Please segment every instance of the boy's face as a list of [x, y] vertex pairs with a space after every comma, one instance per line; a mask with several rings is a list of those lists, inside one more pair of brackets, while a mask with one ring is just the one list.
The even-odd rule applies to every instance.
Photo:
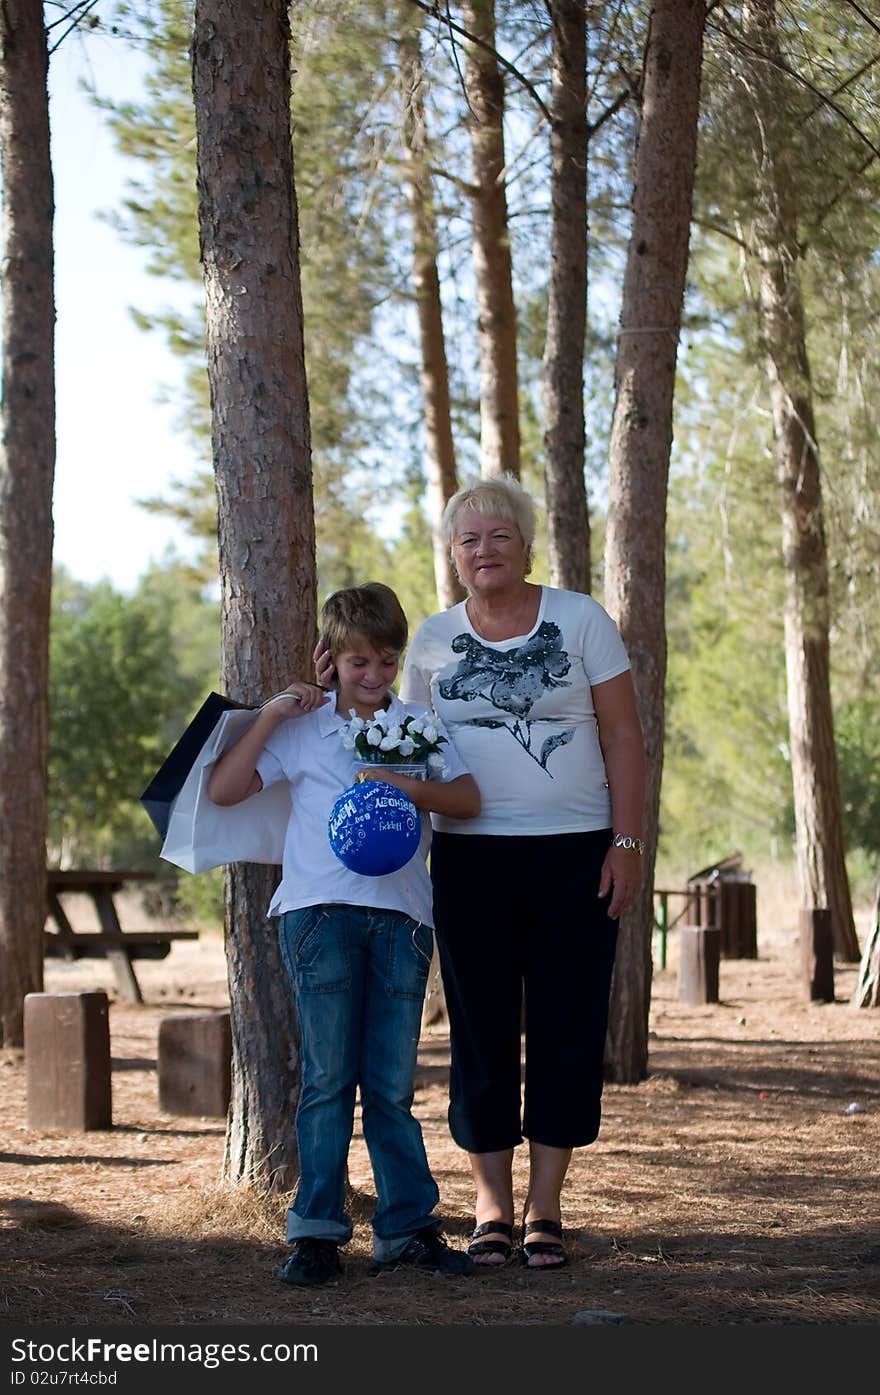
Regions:
[[342, 651], [333, 656], [338, 684], [337, 709], [344, 716], [352, 707], [360, 717], [367, 717], [377, 710], [388, 707], [388, 691], [396, 678], [399, 669], [400, 657], [399, 651], [389, 649], [377, 650], [365, 640], [352, 637]]

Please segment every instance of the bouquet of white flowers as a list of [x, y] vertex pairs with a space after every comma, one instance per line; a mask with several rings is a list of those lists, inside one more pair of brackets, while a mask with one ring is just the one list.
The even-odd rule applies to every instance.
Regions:
[[407, 715], [402, 722], [395, 721], [385, 711], [378, 711], [369, 719], [360, 718], [353, 709], [349, 709], [350, 720], [342, 728], [342, 740], [345, 747], [354, 751], [357, 759], [370, 764], [395, 765], [418, 765], [437, 775], [444, 774], [447, 767], [439, 747], [448, 740], [439, 732], [429, 713], [422, 716]]

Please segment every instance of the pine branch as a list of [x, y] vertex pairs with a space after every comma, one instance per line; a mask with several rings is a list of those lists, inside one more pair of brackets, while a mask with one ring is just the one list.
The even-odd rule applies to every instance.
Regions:
[[[99, 1], [97, 0], [79, 0], [79, 3], [75, 4], [58, 19], [46, 26], [47, 34], [58, 25], [70, 20], [68, 26], [48, 50], [48, 57], [52, 55], [70, 33], [82, 26], [82, 22]], [[96, 19], [90, 27], [96, 27], [101, 22]]]
[[722, 24], [713, 24], [711, 27], [728, 39], [735, 48], [775, 68], [789, 77], [816, 97], [819, 106], [825, 106], [832, 110], [876, 156], [880, 156], [880, 151], [866, 134], [858, 125], [832, 98], [783, 60], [752, 44]]
[[548, 124], [552, 124], [549, 111], [533, 84], [524, 74], [487, 42], [456, 23], [448, 12], [444, 15], [441, 11], [439, 0], [434, 0], [433, 4], [427, 0], [410, 0], [421, 10], [447, 27], [451, 34], [456, 34], [494, 56], [497, 60], [525, 89], [539, 108]]

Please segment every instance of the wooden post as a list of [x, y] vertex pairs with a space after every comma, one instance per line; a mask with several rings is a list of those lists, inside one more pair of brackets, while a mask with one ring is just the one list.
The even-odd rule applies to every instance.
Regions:
[[103, 991], [72, 993], [36, 993], [26, 995], [24, 1001], [24, 1041], [28, 1127], [35, 1129], [58, 1129], [80, 1131], [112, 1127], [112, 1103], [108, 997]]
[[701, 887], [699, 882], [688, 882], [687, 887], [687, 896], [685, 916], [685, 925], [699, 925], [703, 923], [701, 919]]
[[756, 887], [752, 882], [722, 879], [718, 887], [720, 910], [719, 922], [722, 930], [722, 945], [721, 950], [723, 958], [757, 958]]
[[691, 1004], [717, 1003], [719, 999], [719, 968], [721, 941], [721, 931], [719, 927], [685, 925], [680, 928], [679, 956], [678, 997], [680, 1001]]
[[660, 960], [659, 967], [661, 971], [666, 969], [667, 963], [668, 913], [668, 891], [659, 891], [660, 899], [660, 912], [657, 924], [659, 933]]
[[218, 1011], [204, 1014], [181, 1013], [169, 1015], [160, 1020], [158, 1038], [158, 1081], [160, 1110], [170, 1114], [203, 1117], [225, 1117], [230, 1103], [232, 1044], [230, 1011]]
[[740, 957], [758, 959], [757, 936], [757, 888], [753, 882], [740, 883], [740, 890], [742, 913], [743, 918], [741, 936]]
[[801, 908], [799, 912], [799, 926], [802, 972], [807, 995], [811, 1001], [834, 1002], [833, 942], [830, 909]]

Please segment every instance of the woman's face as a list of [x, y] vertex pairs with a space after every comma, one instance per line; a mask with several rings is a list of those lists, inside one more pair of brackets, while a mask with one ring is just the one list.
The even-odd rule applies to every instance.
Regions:
[[521, 583], [526, 575], [528, 549], [516, 524], [504, 518], [467, 509], [461, 513], [456, 521], [452, 541], [452, 553], [454, 562], [462, 582], [470, 592], [479, 595], [499, 592]]

